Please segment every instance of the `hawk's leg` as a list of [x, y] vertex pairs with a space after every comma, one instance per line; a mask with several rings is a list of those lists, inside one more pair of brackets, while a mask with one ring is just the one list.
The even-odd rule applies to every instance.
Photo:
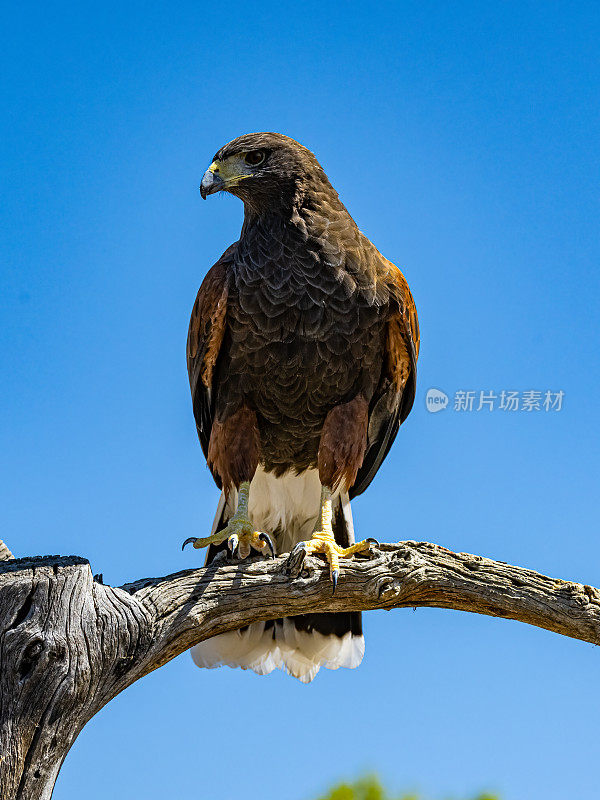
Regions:
[[327, 488], [322, 486], [319, 517], [314, 530], [309, 541], [299, 542], [293, 549], [290, 556], [293, 560], [300, 559], [301, 563], [307, 555], [324, 554], [330, 568], [330, 575], [333, 585], [333, 592], [335, 592], [339, 575], [339, 559], [349, 557], [356, 553], [369, 551], [371, 544], [377, 544], [377, 540], [370, 538], [345, 548], [336, 543], [332, 526], [332, 492]]
[[371, 543], [376, 543], [375, 539], [368, 539], [345, 548], [336, 543], [332, 525], [332, 490], [342, 482], [347, 488], [352, 486], [363, 460], [366, 447], [368, 416], [368, 405], [364, 397], [360, 394], [347, 403], [336, 406], [330, 410], [325, 420], [319, 445], [318, 462], [319, 474], [322, 486], [319, 516], [310, 541], [297, 543], [291, 554], [292, 561], [302, 560], [308, 554], [319, 553], [324, 554], [329, 564], [334, 593], [339, 575], [339, 559], [349, 557], [355, 553], [369, 551]]
[[218, 545], [227, 540], [227, 547], [233, 555], [237, 549], [239, 558], [245, 558], [249, 555], [252, 548], [264, 554], [270, 553], [273, 558], [275, 557], [274, 547], [271, 539], [266, 533], [256, 531], [249, 517], [248, 508], [250, 481], [245, 481], [240, 484], [238, 492], [238, 503], [236, 511], [225, 528], [210, 536], [201, 538], [190, 538], [185, 541], [183, 547], [188, 543], [192, 543], [194, 548], [198, 549], [211, 545]]
[[225, 528], [208, 537], [187, 539], [183, 546], [192, 542], [195, 549], [211, 545], [220, 545], [227, 539], [227, 547], [232, 554], [237, 550], [239, 558], [248, 557], [252, 548], [266, 554], [269, 550], [274, 559], [274, 545], [268, 534], [255, 531], [249, 516], [248, 504], [249, 500], [250, 483], [258, 465], [259, 449], [259, 436], [255, 412], [243, 404], [237, 411], [221, 420], [217, 418], [214, 422], [209, 443], [208, 460], [210, 468], [218, 474], [226, 493], [234, 486], [238, 489], [238, 502], [236, 510]]

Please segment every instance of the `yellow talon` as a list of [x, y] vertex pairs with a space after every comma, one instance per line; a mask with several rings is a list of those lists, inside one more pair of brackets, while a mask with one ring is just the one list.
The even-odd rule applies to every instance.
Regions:
[[303, 549], [304, 555], [319, 554], [324, 554], [330, 568], [330, 576], [333, 583], [333, 591], [335, 594], [339, 573], [339, 559], [349, 557], [358, 552], [368, 551], [375, 539], [367, 539], [345, 548], [336, 543], [332, 526], [332, 511], [331, 492], [322, 486], [320, 517], [309, 541], [298, 543], [294, 549]]
[[211, 545], [218, 545], [227, 540], [227, 546], [232, 555], [237, 548], [239, 558], [245, 558], [249, 555], [252, 547], [262, 553], [268, 549], [274, 559], [275, 553], [273, 543], [269, 535], [263, 532], [255, 531], [248, 514], [249, 482], [244, 482], [239, 486], [237, 510], [225, 528], [208, 537], [190, 538], [183, 543], [182, 549], [190, 542], [196, 550]]

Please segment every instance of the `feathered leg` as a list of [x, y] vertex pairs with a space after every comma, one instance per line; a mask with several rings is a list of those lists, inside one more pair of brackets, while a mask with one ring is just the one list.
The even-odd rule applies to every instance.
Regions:
[[371, 544], [378, 544], [375, 539], [370, 538], [345, 548], [336, 543], [332, 526], [332, 492], [342, 483], [347, 487], [351, 487], [363, 460], [366, 447], [368, 416], [368, 404], [361, 394], [349, 402], [335, 407], [328, 413], [324, 424], [319, 447], [318, 458], [319, 475], [322, 485], [319, 517], [310, 540], [298, 543], [291, 552], [291, 560], [302, 563], [307, 554], [321, 553], [325, 555], [330, 567], [330, 573], [334, 593], [338, 581], [339, 573], [339, 559], [349, 557], [355, 553], [369, 551]]
[[273, 559], [275, 554], [273, 542], [267, 533], [255, 531], [249, 516], [248, 508], [250, 483], [258, 465], [259, 443], [256, 413], [243, 405], [239, 410], [227, 417], [224, 421], [216, 420], [211, 433], [208, 455], [208, 464], [219, 476], [227, 493], [234, 485], [238, 491], [238, 503], [236, 511], [226, 527], [209, 537], [190, 537], [183, 544], [184, 548], [189, 542], [197, 549], [211, 545], [218, 545], [226, 540], [229, 551], [233, 554], [236, 550], [240, 559], [249, 556], [252, 547], [265, 555], [269, 550]]

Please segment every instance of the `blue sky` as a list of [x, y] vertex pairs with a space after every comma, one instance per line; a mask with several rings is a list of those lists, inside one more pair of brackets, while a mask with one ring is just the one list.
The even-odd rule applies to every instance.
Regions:
[[[32, 3], [2, 4], [0, 163], [1, 176], [0, 525], [14, 554], [80, 553], [113, 584], [199, 565], [199, 554], [179, 549], [182, 539], [208, 530], [218, 496], [196, 440], [183, 354], [189, 313], [202, 276], [239, 232], [243, 208], [234, 197], [199, 199], [198, 183], [215, 150], [244, 131], [273, 130], [293, 136], [314, 150], [362, 230], [405, 272], [418, 305], [422, 335], [417, 401], [377, 479], [354, 507], [358, 534], [389, 540], [422, 539], [526, 566], [563, 578], [600, 586], [598, 519], [599, 323], [598, 157], [599, 121], [598, 6], [591, 3], [240, 3]], [[332, 781], [376, 769], [393, 789], [418, 789], [434, 800], [491, 788], [508, 800], [560, 800], [597, 794], [598, 651], [592, 646], [515, 623], [454, 612], [420, 609], [366, 616], [367, 651], [359, 671], [322, 672], [308, 688], [279, 673], [266, 678], [227, 669], [200, 672], [186, 653], [119, 696], [86, 727], [64, 765], [55, 794], [61, 799], [139, 796], [310, 800]], [[453, 411], [455, 391], [550, 390], [566, 393], [561, 412]], [[425, 392], [432, 386], [446, 391], [451, 404], [437, 415], [425, 410]]]

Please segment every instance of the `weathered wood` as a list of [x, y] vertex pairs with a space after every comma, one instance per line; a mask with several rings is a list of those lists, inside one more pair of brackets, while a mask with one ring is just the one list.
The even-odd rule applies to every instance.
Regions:
[[600, 591], [591, 587], [549, 578], [536, 572], [422, 542], [403, 542], [377, 547], [372, 558], [344, 562], [336, 595], [332, 597], [327, 568], [321, 560], [308, 558], [300, 575], [289, 575], [290, 564], [284, 556], [273, 561], [255, 560], [233, 565], [221, 558], [206, 568], [189, 570], [160, 578], [148, 578], [116, 589], [93, 580], [88, 562], [81, 558], [51, 556], [0, 561], [0, 800], [49, 800], [60, 767], [72, 743], [87, 721], [111, 699], [136, 680], [205, 638], [257, 621], [312, 611], [363, 610], [434, 606], [514, 619], [600, 645]]
[[5, 560], [12, 559], [13, 557], [12, 553], [2, 540], [0, 540], [0, 561]]

